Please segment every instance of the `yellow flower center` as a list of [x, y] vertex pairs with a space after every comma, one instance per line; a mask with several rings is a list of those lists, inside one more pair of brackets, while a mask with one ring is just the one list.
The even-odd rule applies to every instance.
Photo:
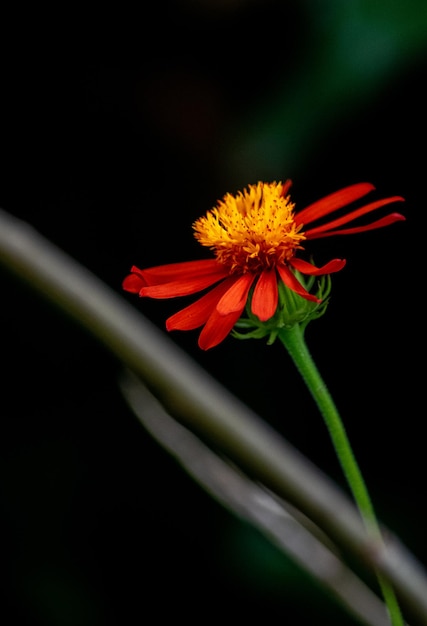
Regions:
[[302, 248], [301, 243], [306, 238], [301, 231], [302, 225], [296, 226], [294, 219], [294, 206], [286, 192], [289, 186], [281, 183], [266, 183], [258, 182], [236, 195], [226, 194], [222, 200], [204, 216], [194, 222], [195, 237], [201, 245], [208, 247], [215, 252], [217, 260], [228, 267], [231, 272], [245, 273], [249, 271], [256, 272], [283, 264], [294, 256], [296, 250]]

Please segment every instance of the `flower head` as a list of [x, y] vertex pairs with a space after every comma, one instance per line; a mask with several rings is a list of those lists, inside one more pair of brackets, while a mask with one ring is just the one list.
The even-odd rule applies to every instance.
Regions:
[[315, 202], [299, 212], [294, 211], [295, 206], [288, 193], [291, 183], [288, 179], [285, 183], [277, 182], [252, 185], [235, 195], [227, 194], [215, 206], [193, 224], [195, 236], [199, 243], [213, 251], [214, 258], [163, 265], [142, 270], [134, 266], [123, 282], [123, 288], [127, 291], [154, 298], [168, 298], [190, 295], [214, 287], [196, 301], [170, 317], [166, 323], [167, 330], [192, 330], [203, 326], [199, 339], [199, 346], [205, 350], [220, 343], [231, 332], [249, 301], [251, 314], [262, 323], [273, 319], [279, 304], [279, 289], [286, 288], [308, 303], [320, 304], [322, 293], [312, 294], [303, 283], [303, 276], [313, 277], [329, 275], [342, 269], [346, 262], [342, 259], [333, 259], [320, 268], [296, 255], [304, 249], [306, 241], [337, 235], [353, 234], [383, 227], [406, 218], [398, 213], [391, 213], [373, 222], [347, 228], [342, 227], [362, 216], [393, 202], [402, 201], [403, 197], [395, 196], [375, 201], [346, 213], [329, 222], [310, 227], [312, 223], [358, 200], [375, 189], [370, 183], [359, 183], [342, 189]]

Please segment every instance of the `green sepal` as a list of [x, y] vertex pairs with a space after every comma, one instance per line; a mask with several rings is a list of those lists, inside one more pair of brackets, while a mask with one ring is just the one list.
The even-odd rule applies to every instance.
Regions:
[[[268, 336], [267, 344], [272, 344], [280, 331], [285, 328], [291, 328], [297, 323], [304, 332], [309, 322], [322, 316], [327, 309], [331, 287], [331, 280], [330, 275], [324, 275], [319, 278], [317, 284], [316, 297], [322, 301], [317, 303], [308, 300], [299, 295], [285, 285], [282, 281], [278, 278], [278, 306], [276, 312], [269, 320], [262, 322], [251, 311], [253, 287], [249, 295], [245, 310], [245, 316], [239, 319], [235, 325], [231, 335], [238, 339], [260, 339]], [[306, 279], [300, 272], [295, 271], [295, 275], [301, 284], [307, 291], [311, 290], [316, 280], [313, 276]]]

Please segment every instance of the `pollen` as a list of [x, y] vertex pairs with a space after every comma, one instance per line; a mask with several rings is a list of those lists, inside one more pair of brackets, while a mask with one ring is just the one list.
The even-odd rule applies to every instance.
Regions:
[[292, 258], [298, 249], [302, 249], [302, 243], [306, 238], [301, 230], [302, 226], [295, 223], [294, 216], [294, 205], [287, 194], [291, 182], [265, 183], [259, 182], [255, 185], [250, 185], [237, 195], [227, 194], [204, 216], [195, 221], [193, 225], [195, 237], [202, 246], [206, 246], [214, 252], [218, 261], [226, 266], [233, 273], [257, 272], [284, 264]]

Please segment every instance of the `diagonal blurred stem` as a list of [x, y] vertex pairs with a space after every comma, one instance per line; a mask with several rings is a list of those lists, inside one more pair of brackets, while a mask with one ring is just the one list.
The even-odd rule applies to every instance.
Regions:
[[321, 531], [291, 506], [249, 478], [214, 452], [198, 438], [173, 419], [137, 377], [130, 372], [124, 372], [120, 379], [120, 387], [127, 402], [136, 416], [146, 429], [210, 495], [240, 518], [249, 522], [263, 533], [283, 552], [290, 556], [301, 568], [318, 581], [352, 614], [363, 624], [370, 626], [389, 626], [389, 621], [385, 606], [369, 588], [350, 570], [345, 566], [322, 535]]
[[291, 503], [305, 514], [341, 547], [350, 552], [373, 571], [380, 572], [394, 587], [402, 605], [407, 607], [414, 619], [427, 626], [427, 578], [425, 570], [390, 531], [382, 532], [385, 542], [377, 542], [368, 536], [357, 510], [346, 495], [276, 432], [207, 373], [122, 297], [27, 224], [0, 210], [0, 262], [38, 293], [43, 295], [90, 333], [119, 360], [140, 377], [171, 414], [210, 441], [246, 473], [261, 482], [270, 490]]

